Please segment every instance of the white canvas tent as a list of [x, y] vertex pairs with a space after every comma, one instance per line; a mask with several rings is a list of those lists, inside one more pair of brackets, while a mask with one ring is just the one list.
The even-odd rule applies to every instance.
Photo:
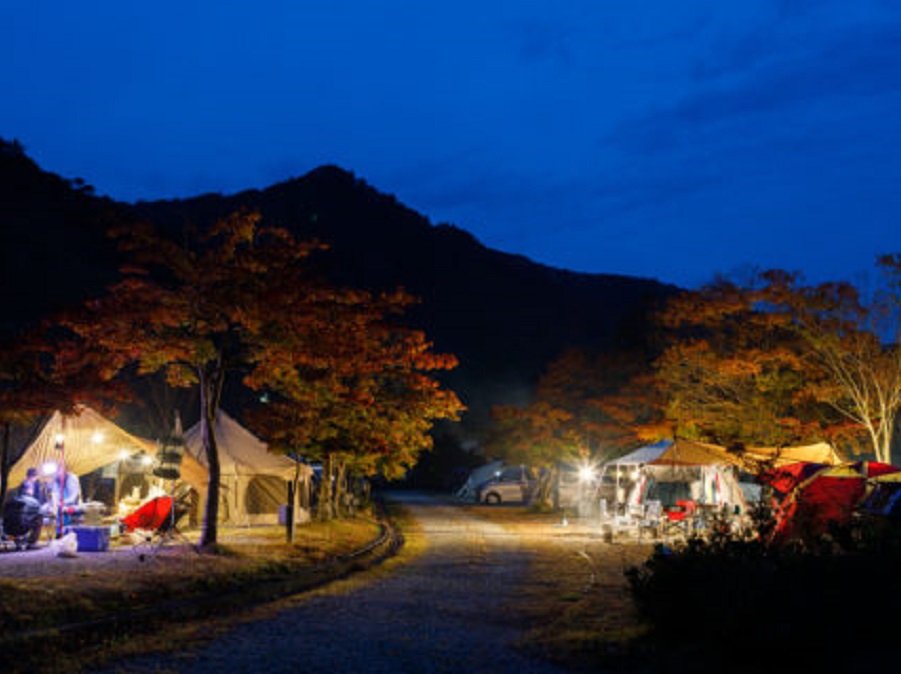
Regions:
[[[302, 483], [301, 492], [308, 488], [313, 470], [307, 465], [298, 463], [283, 455], [269, 452], [268, 446], [221, 409], [216, 418], [214, 430], [220, 463], [220, 484], [221, 496], [219, 512], [219, 522], [231, 524], [270, 524], [278, 522], [279, 506], [287, 504], [287, 482], [294, 479], [298, 471]], [[208, 462], [202, 445], [199, 422], [185, 432], [186, 453], [207, 471]], [[205, 483], [199, 493], [205, 498], [207, 487]]]

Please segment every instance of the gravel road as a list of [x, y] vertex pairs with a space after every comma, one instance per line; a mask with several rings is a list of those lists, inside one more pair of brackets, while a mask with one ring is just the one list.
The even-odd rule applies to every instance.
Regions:
[[530, 553], [519, 545], [519, 537], [506, 534], [500, 527], [464, 513], [460, 509], [418, 494], [398, 493], [392, 496], [404, 502], [420, 523], [428, 543], [426, 553], [385, 578], [337, 596], [316, 595], [292, 605], [270, 619], [244, 623], [197, 650], [122, 661], [105, 670], [110, 673], [181, 672], [265, 672], [444, 673], [541, 674], [562, 671], [547, 663], [530, 660], [509, 645], [519, 634], [516, 617], [505, 609], [505, 599], [517, 591], [526, 570]]

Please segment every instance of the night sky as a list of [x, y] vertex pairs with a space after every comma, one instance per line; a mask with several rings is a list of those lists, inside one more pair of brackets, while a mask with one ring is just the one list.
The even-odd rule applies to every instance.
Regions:
[[266, 187], [330, 162], [341, 166], [436, 222], [450, 222], [474, 234], [487, 245], [565, 269], [644, 276], [689, 287], [757, 265], [803, 271], [809, 280], [862, 280], [879, 253], [901, 251], [901, 3], [896, 0], [614, 1], [457, 0], [453, 2], [330, 0], [144, 2], [17, 0], [0, 5], [0, 138], [17, 139], [43, 168], [70, 178], [81, 177], [103, 194], [121, 200], [156, 199]]

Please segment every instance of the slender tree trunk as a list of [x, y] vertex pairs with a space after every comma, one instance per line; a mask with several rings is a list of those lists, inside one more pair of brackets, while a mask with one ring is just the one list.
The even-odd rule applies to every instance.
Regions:
[[2, 446], [0, 446], [0, 516], [2, 516], [5, 507], [7, 494], [9, 490], [8, 486], [10, 467], [10, 447], [11, 425], [8, 421], [3, 424], [2, 439]]
[[321, 521], [327, 521], [333, 518], [333, 496], [332, 481], [334, 473], [333, 470], [333, 455], [330, 453], [324, 457], [322, 475], [319, 493], [319, 500], [317, 512], [317, 518]]
[[342, 518], [346, 517], [348, 513], [348, 509], [346, 505], [347, 488], [346, 487], [346, 463], [340, 460], [336, 460], [337, 464], [335, 485], [333, 497], [334, 499], [334, 510], [337, 517]]
[[217, 441], [215, 435], [215, 422], [220, 401], [224, 379], [224, 372], [221, 366], [221, 359], [213, 363], [199, 369], [201, 439], [207, 460], [209, 475], [207, 500], [202, 528], [200, 547], [207, 547], [216, 544], [218, 537], [218, 520], [221, 472]]

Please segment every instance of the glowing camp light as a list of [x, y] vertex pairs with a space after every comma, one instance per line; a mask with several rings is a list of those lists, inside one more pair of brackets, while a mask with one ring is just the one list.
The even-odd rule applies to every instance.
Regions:
[[131, 454], [128, 450], [124, 449], [120, 449], [118, 456], [120, 461], [125, 461], [129, 458]]
[[590, 466], [581, 466], [578, 473], [580, 482], [590, 482], [594, 480], [595, 474], [594, 469]]
[[104, 438], [104, 434], [100, 431], [95, 431], [92, 435], [91, 440], [93, 444], [99, 444], [103, 442]]
[[58, 450], [62, 450], [64, 446], [65, 437], [63, 433], [58, 433], [55, 437], [55, 448]]
[[48, 476], [55, 475], [58, 469], [57, 463], [53, 461], [49, 461], [42, 464], [41, 469], [41, 474], [44, 476]]
[[145, 466], [149, 466], [153, 464], [154, 459], [150, 455], [144, 454], [141, 458], [141, 463]]

